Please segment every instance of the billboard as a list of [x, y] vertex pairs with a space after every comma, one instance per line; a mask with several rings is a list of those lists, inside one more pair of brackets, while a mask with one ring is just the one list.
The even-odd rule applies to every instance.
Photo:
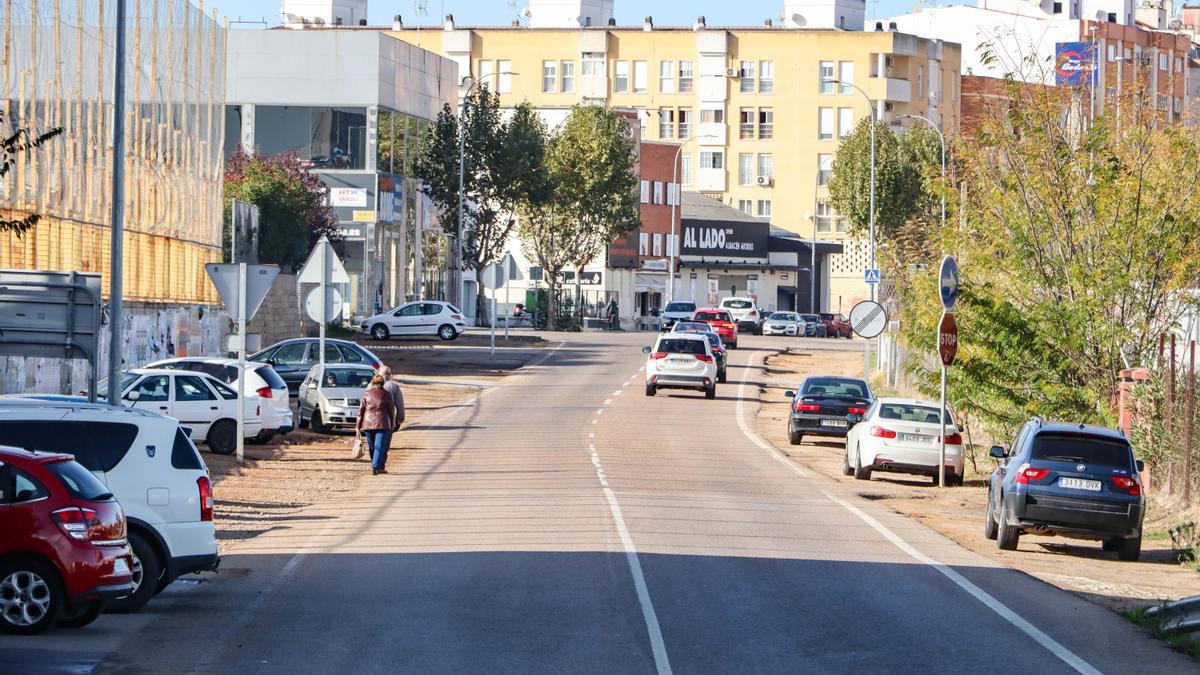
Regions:
[[1097, 70], [1095, 60], [1096, 44], [1091, 42], [1067, 42], [1056, 44], [1055, 69], [1055, 83], [1060, 86], [1072, 86], [1095, 85]]

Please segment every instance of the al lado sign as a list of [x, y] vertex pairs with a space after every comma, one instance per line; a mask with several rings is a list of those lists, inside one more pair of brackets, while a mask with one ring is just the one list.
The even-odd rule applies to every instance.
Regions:
[[739, 222], [735, 225], [711, 226], [684, 223], [681, 252], [685, 255], [712, 256], [723, 256], [743, 258], [768, 258], [769, 225], [765, 223], [747, 223]]

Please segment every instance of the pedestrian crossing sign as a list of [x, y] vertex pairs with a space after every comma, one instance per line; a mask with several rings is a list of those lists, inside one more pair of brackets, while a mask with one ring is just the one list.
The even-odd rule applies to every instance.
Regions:
[[869, 284], [874, 284], [880, 282], [880, 272], [878, 268], [874, 269], [865, 269], [865, 282]]

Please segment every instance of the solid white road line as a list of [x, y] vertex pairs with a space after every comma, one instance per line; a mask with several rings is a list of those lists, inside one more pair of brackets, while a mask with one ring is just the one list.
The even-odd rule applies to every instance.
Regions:
[[736, 409], [736, 416], [739, 427], [745, 436], [758, 447], [768, 452], [772, 457], [786, 466], [799, 476], [808, 478], [808, 473], [781, 453], [778, 449], [764, 441], [757, 433], [750, 428], [744, 418], [745, 380], [739, 382]]

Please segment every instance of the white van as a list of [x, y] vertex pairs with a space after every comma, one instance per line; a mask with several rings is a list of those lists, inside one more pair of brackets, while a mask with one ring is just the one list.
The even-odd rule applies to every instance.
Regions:
[[754, 299], [747, 297], [730, 297], [722, 300], [720, 304], [720, 308], [728, 311], [737, 325], [740, 331], [756, 331], [758, 327], [760, 316]]
[[0, 444], [26, 449], [69, 454], [98, 477], [118, 499], [127, 517], [128, 537], [135, 559], [133, 594], [108, 603], [107, 607], [117, 611], [136, 611], [180, 575], [217, 569], [219, 562], [213, 517], [213, 490], [209, 474], [195, 446], [176, 420], [148, 411], [76, 402], [47, 398], [0, 398]]

